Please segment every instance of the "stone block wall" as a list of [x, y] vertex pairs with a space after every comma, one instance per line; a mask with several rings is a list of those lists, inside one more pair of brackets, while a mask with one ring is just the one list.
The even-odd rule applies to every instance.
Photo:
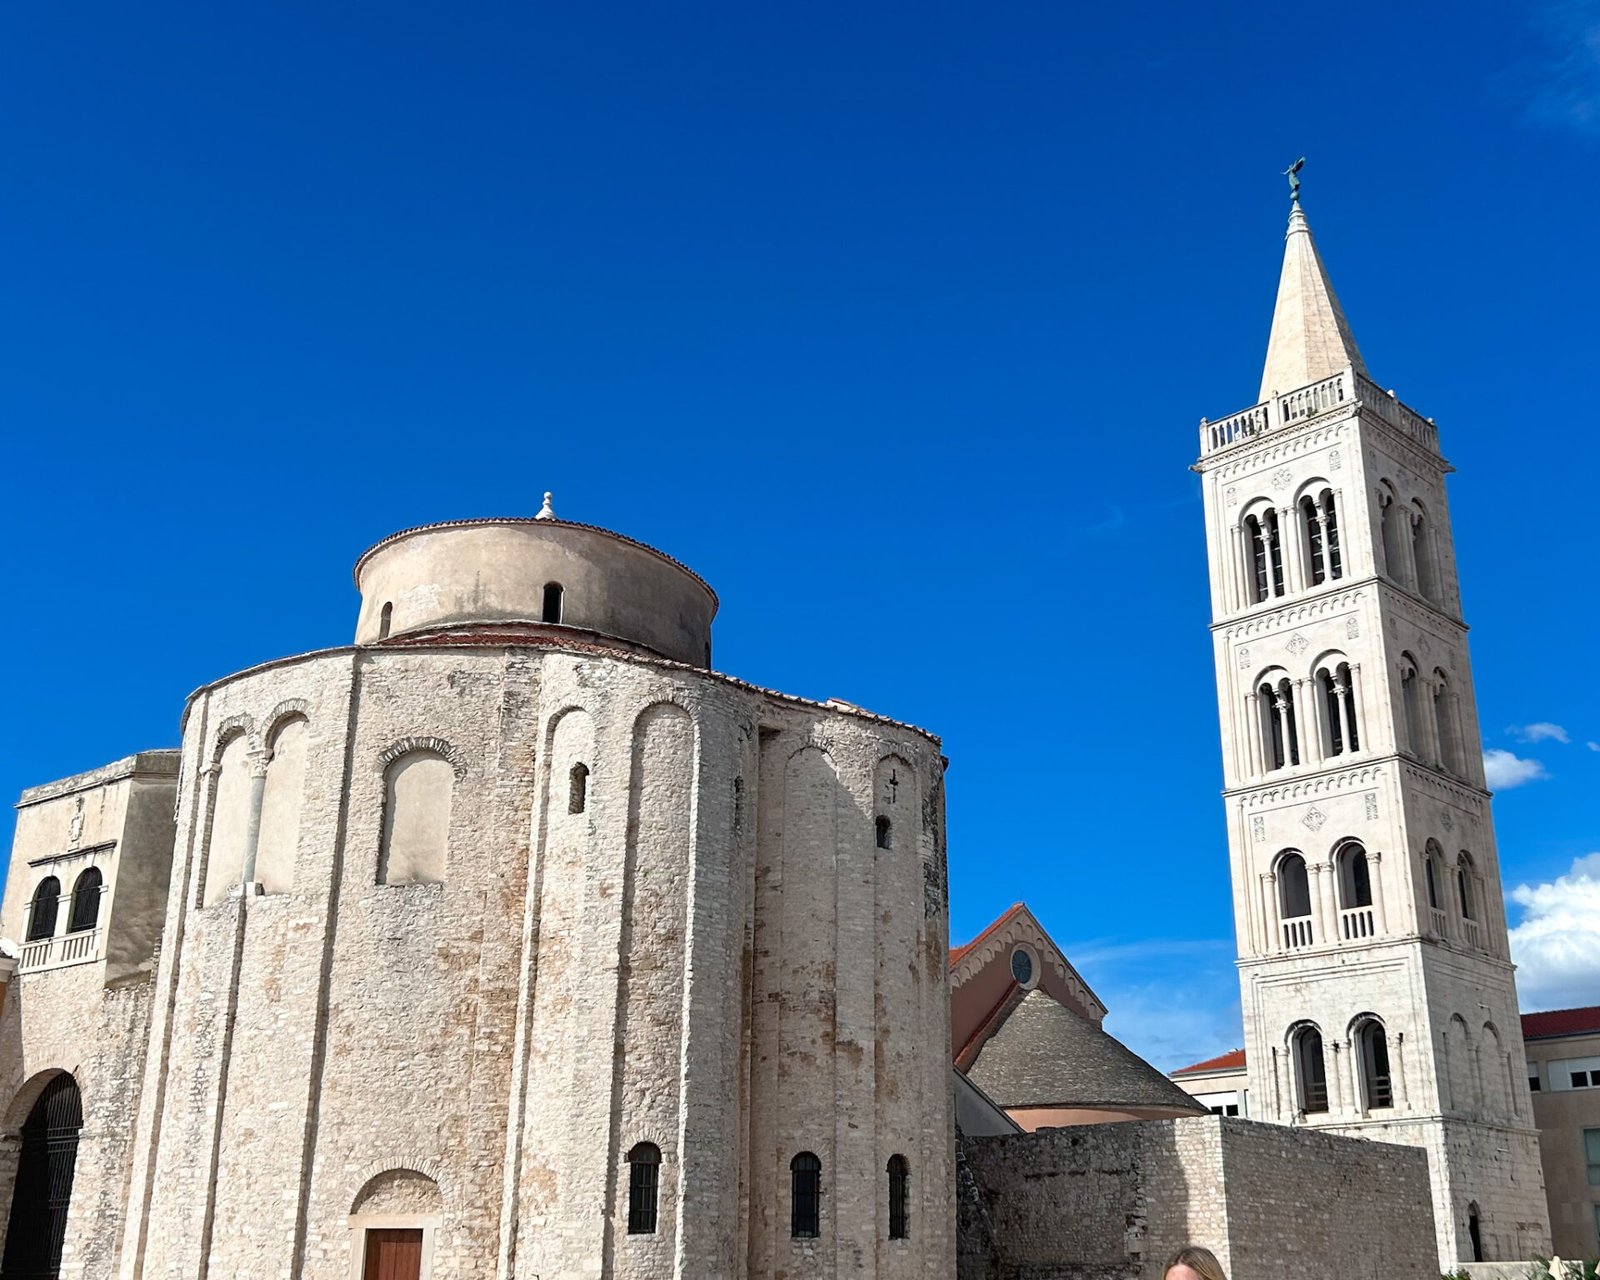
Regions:
[[1158, 1280], [1165, 1260], [1184, 1243], [1203, 1244], [1217, 1253], [1231, 1280], [1280, 1280], [1283, 1275], [1432, 1280], [1438, 1275], [1426, 1157], [1421, 1152], [1237, 1119], [1207, 1117], [1038, 1131], [1032, 1134], [962, 1140], [964, 1174], [958, 1183], [961, 1231], [959, 1280]]

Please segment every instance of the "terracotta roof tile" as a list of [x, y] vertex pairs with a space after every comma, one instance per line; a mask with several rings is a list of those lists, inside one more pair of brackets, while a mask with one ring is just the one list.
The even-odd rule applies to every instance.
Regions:
[[1529, 1013], [1522, 1014], [1522, 1031], [1525, 1039], [1541, 1039], [1569, 1035], [1600, 1033], [1600, 1005]]
[[949, 963], [952, 967], [987, 938], [1025, 909], [1025, 904], [1021, 902], [1015, 903], [970, 941], [960, 946], [951, 949], [949, 956]]
[[1240, 1048], [1174, 1071], [1170, 1075], [1177, 1076], [1200, 1072], [1243, 1069], [1246, 1064], [1245, 1049]]

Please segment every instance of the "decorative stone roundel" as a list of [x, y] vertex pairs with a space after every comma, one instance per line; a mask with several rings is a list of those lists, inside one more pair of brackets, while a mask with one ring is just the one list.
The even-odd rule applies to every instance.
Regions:
[[1280, 468], [1271, 476], [1271, 482], [1274, 488], [1279, 491], [1287, 490], [1293, 480], [1292, 472], [1286, 468]]
[[1309, 646], [1309, 642], [1303, 634], [1297, 633], [1291, 637], [1287, 643], [1287, 647], [1289, 651], [1297, 656], [1305, 651]]
[[1326, 815], [1313, 805], [1305, 814], [1302, 819], [1302, 823], [1310, 830], [1314, 832], [1319, 831], [1326, 821]]

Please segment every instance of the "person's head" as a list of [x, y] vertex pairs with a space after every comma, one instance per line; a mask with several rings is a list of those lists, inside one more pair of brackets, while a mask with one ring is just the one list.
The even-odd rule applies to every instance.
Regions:
[[1216, 1256], [1209, 1249], [1189, 1244], [1177, 1251], [1168, 1262], [1163, 1272], [1163, 1280], [1227, 1280]]

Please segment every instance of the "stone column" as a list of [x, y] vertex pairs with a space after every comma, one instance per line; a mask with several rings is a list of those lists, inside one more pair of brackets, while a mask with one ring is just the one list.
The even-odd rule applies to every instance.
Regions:
[[1252, 691], [1246, 695], [1246, 723], [1244, 729], [1246, 768], [1250, 777], [1259, 777], [1264, 771], [1262, 764], [1262, 720], [1260, 711], [1258, 694]]
[[249, 753], [250, 781], [250, 805], [247, 823], [241, 879], [242, 886], [249, 886], [255, 883], [255, 872], [267, 771], [269, 762], [269, 753], [263, 748]]
[[1350, 719], [1346, 697], [1349, 688], [1335, 676], [1331, 680], [1332, 699], [1335, 705], [1334, 712], [1338, 720], [1343, 755], [1353, 752]]
[[1306, 581], [1303, 556], [1303, 541], [1293, 507], [1279, 508], [1279, 529], [1283, 544], [1283, 553], [1285, 588], [1287, 593], [1294, 594], [1305, 591]]
[[1320, 763], [1321, 755], [1319, 745], [1313, 741], [1316, 737], [1314, 720], [1307, 710], [1307, 679], [1299, 678], [1294, 681], [1293, 709], [1301, 764]]
[[1262, 916], [1267, 937], [1266, 953], [1282, 952], [1282, 928], [1277, 909], [1277, 896], [1275, 890], [1275, 875], [1269, 871], [1259, 876], [1262, 901]]
[[1380, 872], [1382, 857], [1381, 851], [1367, 850], [1367, 856], [1375, 919], [1375, 931], [1378, 936], [1387, 935], [1387, 923], [1383, 880]]
[[1313, 944], [1319, 941], [1325, 944], [1337, 940], [1338, 935], [1336, 905], [1333, 899], [1331, 877], [1324, 874], [1330, 869], [1327, 863], [1320, 861], [1308, 862], [1308, 870], [1312, 875], [1311, 894], [1313, 911], [1322, 916], [1323, 926], [1319, 940], [1314, 922], [1313, 929]]
[[1354, 662], [1349, 665], [1351, 685], [1353, 692], [1353, 701], [1355, 705], [1356, 735], [1362, 750], [1368, 750], [1367, 739], [1371, 722], [1367, 714], [1364, 685], [1360, 677], [1361, 665]]

